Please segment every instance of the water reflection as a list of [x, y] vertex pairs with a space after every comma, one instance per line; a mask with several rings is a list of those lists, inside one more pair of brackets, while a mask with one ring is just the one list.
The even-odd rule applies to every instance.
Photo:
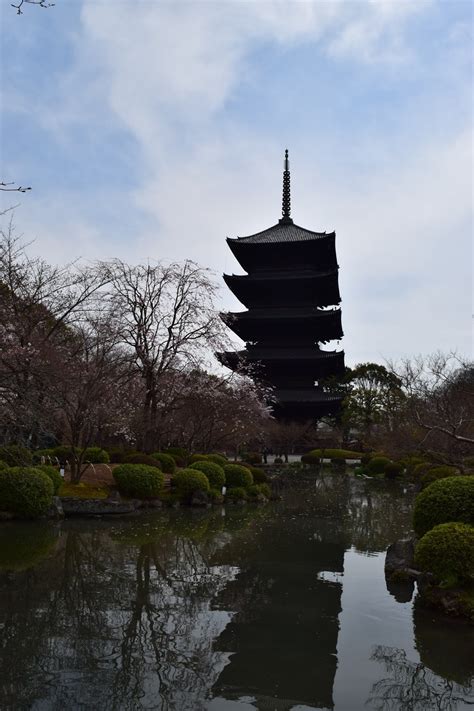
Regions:
[[437, 675], [420, 662], [414, 662], [408, 659], [405, 650], [382, 646], [378, 646], [373, 650], [372, 659], [382, 663], [388, 676], [381, 679], [374, 684], [368, 702], [369, 707], [381, 711], [398, 711], [402, 709], [406, 711], [431, 711], [435, 709], [441, 711], [456, 711], [462, 707], [474, 704], [474, 697], [472, 693], [472, 687], [468, 684], [463, 686]]
[[[415, 611], [416, 645], [404, 659], [393, 636], [389, 611], [375, 623], [393, 649], [376, 659], [352, 633], [348, 659], [344, 649], [344, 632], [363, 608], [364, 600], [353, 593], [341, 616], [341, 593], [352, 589], [354, 555], [366, 560], [363, 589], [372, 591], [371, 609], [391, 599], [394, 607], [407, 610], [406, 629], [413, 636], [409, 605], [397, 605], [385, 592], [382, 570], [374, 568], [377, 552], [409, 527], [408, 503], [401, 492], [338, 476], [325, 476], [314, 481], [305, 490], [288, 492], [283, 503], [269, 507], [229, 507], [225, 510], [164, 512], [122, 520], [67, 521], [61, 524], [4, 524], [0, 532], [0, 709], [193, 709], [224, 709], [233, 707], [256, 709], [343, 708], [341, 689], [351, 693], [347, 663], [373, 687], [369, 703], [390, 702], [393, 684], [411, 686], [411, 661], [419, 655], [435, 691], [447, 678], [453, 689], [470, 683], [468, 648], [451, 629], [438, 638], [430, 621]], [[366, 691], [362, 701], [346, 707], [352, 711], [365, 707]], [[453, 663], [443, 662], [443, 649], [448, 649]], [[353, 542], [362, 553], [347, 554]]]

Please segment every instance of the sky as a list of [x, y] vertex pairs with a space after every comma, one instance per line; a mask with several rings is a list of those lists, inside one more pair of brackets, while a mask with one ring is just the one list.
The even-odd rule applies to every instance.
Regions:
[[332, 1], [265, 0], [167, 1], [153, 0], [57, 0], [53, 8], [25, 5], [18, 16], [8, 0], [0, 0], [2, 35], [0, 179], [33, 186], [27, 194], [0, 193], [2, 208], [19, 203], [13, 215], [17, 230], [34, 243], [30, 249], [52, 262], [119, 258], [132, 262], [191, 259], [212, 270], [221, 286], [219, 309], [244, 310], [222, 282], [222, 273], [243, 273], [224, 241], [226, 237], [245, 236], [274, 225], [280, 217], [283, 153], [290, 149], [293, 218], [296, 224], [316, 231], [335, 230], [340, 276], [344, 340], [330, 347], [344, 347], [348, 365], [453, 350], [472, 356], [472, 2], [460, 0]]

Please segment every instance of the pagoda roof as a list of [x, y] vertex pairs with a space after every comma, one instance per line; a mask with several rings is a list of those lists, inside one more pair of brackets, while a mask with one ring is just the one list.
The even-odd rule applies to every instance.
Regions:
[[249, 310], [241, 312], [222, 312], [221, 317], [231, 319], [237, 319], [241, 321], [250, 320], [310, 319], [322, 317], [330, 317], [341, 313], [340, 308], [334, 308], [326, 310], [303, 306], [301, 307], [283, 307], [253, 308]]
[[281, 220], [276, 224], [260, 232], [247, 236], [232, 238], [227, 237], [227, 241], [240, 244], [252, 244], [281, 243], [311, 241], [332, 238], [335, 236], [335, 232], [328, 233], [326, 232], [318, 232], [312, 231], [294, 224], [290, 217]]
[[314, 346], [287, 347], [275, 346], [252, 346], [248, 349], [235, 352], [226, 352], [224, 355], [233, 359], [258, 361], [279, 360], [285, 361], [292, 360], [311, 360], [309, 361], [338, 358], [343, 356], [344, 351], [323, 351]]
[[255, 272], [251, 274], [235, 275], [237, 274], [227, 275], [223, 275], [225, 281], [240, 281], [244, 283], [250, 283], [262, 281], [283, 280], [290, 280], [317, 279], [325, 277], [333, 276], [338, 274], [338, 267], [333, 269], [322, 271], [317, 271], [313, 268], [303, 269], [296, 271], [283, 270], [279, 271], [271, 270]]

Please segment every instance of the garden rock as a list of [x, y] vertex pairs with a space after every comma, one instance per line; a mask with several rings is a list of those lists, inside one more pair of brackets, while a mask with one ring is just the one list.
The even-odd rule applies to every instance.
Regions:
[[414, 558], [414, 554], [415, 544], [414, 539], [401, 539], [390, 545], [387, 551], [385, 563], [385, 573], [389, 575], [397, 571], [413, 571], [415, 567]]

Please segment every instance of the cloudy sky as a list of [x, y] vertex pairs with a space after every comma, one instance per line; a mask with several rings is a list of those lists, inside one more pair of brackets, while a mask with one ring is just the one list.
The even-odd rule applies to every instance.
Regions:
[[[45, 9], [29, 5], [19, 17], [8, 0], [0, 0], [2, 27], [2, 95], [1, 178], [33, 186], [14, 214], [17, 228], [34, 242], [34, 251], [53, 261], [118, 257], [132, 261], [193, 259], [214, 270], [219, 281], [223, 272], [241, 272], [226, 245], [224, 237], [248, 235], [274, 224], [280, 216], [283, 149], [289, 147], [292, 173], [292, 215], [296, 223], [313, 230], [336, 230], [347, 364], [455, 348], [465, 354], [471, 354], [472, 219], [471, 46], [472, 5], [470, 1], [372, 1], [220, 0], [216, 2], [143, 0], [56, 0], [56, 7]], [[238, 309], [239, 305], [223, 286], [220, 307]], [[12, 194], [1, 194], [3, 207], [12, 203]]]

